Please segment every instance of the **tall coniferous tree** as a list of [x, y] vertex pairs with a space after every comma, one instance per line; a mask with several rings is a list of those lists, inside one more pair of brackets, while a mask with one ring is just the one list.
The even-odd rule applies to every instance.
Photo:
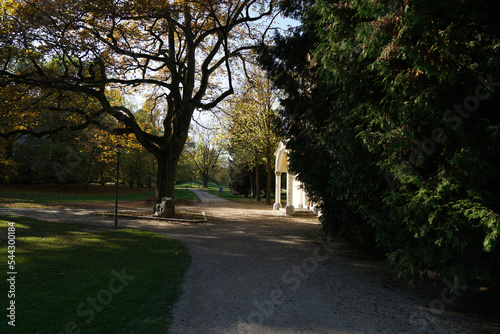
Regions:
[[[291, 164], [317, 201], [322, 202], [323, 224], [328, 231], [340, 233], [358, 242], [374, 244], [386, 253], [390, 262], [404, 275], [416, 277], [426, 272], [435, 272], [451, 279], [457, 278], [456, 283], [498, 285], [500, 252], [497, 240], [500, 229], [500, 181], [497, 161], [500, 157], [500, 118], [498, 113], [500, 81], [499, 49], [500, 27], [494, 23], [500, 9], [496, 2], [450, 1], [371, 1], [333, 2], [320, 0], [313, 2], [287, 2], [295, 5], [303, 20], [302, 33], [286, 38], [278, 38], [278, 47], [263, 52], [262, 60], [273, 73], [283, 73], [276, 83], [290, 94], [284, 104]], [[293, 45], [303, 45], [300, 51], [292, 52]], [[307, 61], [306, 49], [313, 61]]]

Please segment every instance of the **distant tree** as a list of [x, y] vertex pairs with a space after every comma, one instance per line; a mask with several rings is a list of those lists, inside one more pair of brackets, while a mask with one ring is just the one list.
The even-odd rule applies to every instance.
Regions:
[[220, 162], [220, 156], [222, 151], [222, 147], [218, 146], [216, 140], [216, 134], [212, 131], [208, 129], [204, 129], [200, 127], [196, 127], [194, 133], [194, 144], [190, 149], [186, 150], [186, 154], [189, 156], [190, 161], [199, 175], [200, 175], [203, 183], [203, 187], [207, 188], [209, 179], [213, 176]]
[[4, 141], [0, 142], [0, 183], [2, 182], [7, 183], [13, 180], [17, 176], [19, 167], [17, 163], [12, 159], [12, 140]]
[[212, 178], [213, 178], [215, 183], [220, 184], [227, 184], [228, 176], [229, 157], [226, 152], [222, 151], [221, 155], [219, 157], [219, 162], [216, 166], [213, 172]]
[[193, 163], [189, 152], [194, 151], [195, 144], [190, 136], [187, 142], [181, 155], [179, 162], [176, 182], [179, 183], [196, 180], [198, 176], [195, 165]]
[[266, 167], [266, 204], [271, 204], [271, 190], [274, 161], [274, 153], [282, 137], [279, 133], [279, 119], [277, 110], [280, 96], [279, 91], [274, 88], [271, 80], [267, 78], [264, 72], [254, 66], [247, 74], [246, 80], [242, 86], [241, 92], [232, 97], [225, 111], [224, 125], [227, 130], [228, 143], [232, 150], [247, 151], [246, 157], [252, 159], [255, 171], [257, 190], [257, 200], [260, 200], [260, 179], [259, 166], [263, 160]]
[[235, 159], [231, 159], [229, 163], [228, 170], [228, 186], [232, 193], [236, 195], [245, 195], [245, 197], [248, 197], [251, 190], [250, 178], [252, 178], [252, 173], [248, 169], [246, 165], [239, 164]]
[[[245, 160], [239, 160], [239, 156], [233, 154], [229, 160], [228, 167], [228, 186], [233, 193], [237, 195], [245, 195], [247, 198], [250, 193], [252, 198], [257, 198], [257, 191], [262, 191], [259, 189], [266, 189], [266, 173], [264, 165], [260, 165], [258, 170], [259, 172], [259, 186], [256, 182], [256, 172], [254, 164], [248, 165]], [[274, 182], [272, 182], [272, 186], [274, 186]]]

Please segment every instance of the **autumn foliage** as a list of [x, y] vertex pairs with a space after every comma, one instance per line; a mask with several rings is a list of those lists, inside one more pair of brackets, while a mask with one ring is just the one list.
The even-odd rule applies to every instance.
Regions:
[[[76, 129], [92, 124], [111, 133], [122, 135], [132, 135], [157, 160], [156, 197], [157, 203], [164, 197], [173, 197], [175, 178], [179, 158], [187, 139], [192, 115], [195, 110], [209, 110], [234, 93], [233, 74], [235, 64], [244, 60], [247, 53], [255, 48], [256, 43], [263, 41], [266, 29], [258, 29], [265, 19], [274, 12], [270, 2], [257, 0], [235, 1], [228, 0], [218, 1], [163, 1], [157, 0], [125, 1], [99, 0], [70, 1], [66, 0], [43, 1], [3, 1], [0, 6], [0, 88], [9, 90], [13, 89], [24, 97], [37, 100], [37, 106], [29, 111], [49, 116], [54, 113], [68, 124], [58, 126], [49, 120], [47, 129], [30, 128], [31, 117], [21, 111], [8, 112], [26, 119], [2, 129], [1, 136], [7, 138], [23, 132], [41, 136], [65, 127]], [[147, 99], [150, 114], [160, 113], [158, 133], [138, 120], [134, 110], [125, 101], [132, 94], [139, 94]], [[24, 102], [18, 103], [22, 111]]]

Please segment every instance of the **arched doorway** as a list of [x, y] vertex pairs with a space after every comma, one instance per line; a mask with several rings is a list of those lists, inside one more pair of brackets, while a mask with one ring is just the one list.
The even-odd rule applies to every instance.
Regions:
[[311, 209], [309, 205], [309, 200], [300, 181], [296, 178], [295, 173], [289, 169], [287, 156], [288, 152], [284, 143], [280, 142], [276, 151], [275, 152], [276, 161], [275, 162], [275, 175], [276, 179], [275, 200], [273, 208], [274, 211], [282, 211], [281, 196], [281, 190], [282, 186], [281, 184], [282, 174], [286, 172], [286, 190], [287, 188], [286, 204], [284, 208], [284, 214], [288, 216], [294, 214], [296, 208], [300, 209], [304, 208]]

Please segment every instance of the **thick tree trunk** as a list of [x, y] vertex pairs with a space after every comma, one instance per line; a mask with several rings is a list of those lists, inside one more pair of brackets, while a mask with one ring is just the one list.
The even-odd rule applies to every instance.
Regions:
[[[154, 215], [169, 218], [175, 217], [175, 184], [176, 170], [179, 159], [171, 156], [161, 156], [157, 157], [158, 163], [158, 167], [155, 191], [155, 200]], [[162, 204], [162, 200], [166, 198], [165, 202], [164, 200], [165, 207], [161, 208], [157, 205]]]
[[208, 174], [204, 173], [203, 176], [203, 186], [204, 188], [208, 188], [208, 181], [209, 177]]
[[249, 174], [250, 183], [251, 187], [251, 198], [255, 198], [256, 194], [255, 179], [255, 175], [253, 171], [253, 169]]
[[272, 178], [271, 178], [273, 173], [272, 172], [272, 167], [271, 158], [268, 154], [267, 161], [267, 169], [266, 192], [266, 205], [271, 205], [271, 186]]
[[260, 180], [259, 165], [258, 160], [256, 160], [255, 169], [256, 187], [255, 185], [256, 191], [256, 201], [260, 201]]
[[[172, 114], [168, 113], [164, 121], [165, 135], [161, 139], [165, 140], [160, 144], [160, 150], [156, 150], [158, 142], [157, 140], [156, 145], [148, 145], [148, 147], [156, 147], [149, 151], [154, 154], [158, 164], [155, 192], [155, 200], [154, 215], [169, 218], [175, 217], [175, 190], [176, 172], [180, 156], [188, 137], [189, 126], [194, 109], [192, 106], [184, 106], [178, 113], [178, 118], [174, 121]], [[178, 107], [173, 104], [169, 104], [170, 110], [174, 110]], [[145, 137], [141, 138], [146, 141]]]

